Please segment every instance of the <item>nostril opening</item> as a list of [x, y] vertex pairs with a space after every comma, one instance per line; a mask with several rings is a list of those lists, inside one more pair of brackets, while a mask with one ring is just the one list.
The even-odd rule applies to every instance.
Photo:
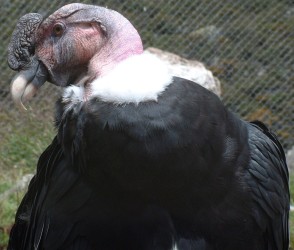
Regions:
[[35, 53], [35, 46], [30, 46], [28, 49], [28, 51], [30, 55], [34, 55]]

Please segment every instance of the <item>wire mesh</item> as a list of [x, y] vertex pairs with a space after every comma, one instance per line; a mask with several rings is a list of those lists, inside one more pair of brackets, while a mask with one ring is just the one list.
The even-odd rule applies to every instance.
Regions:
[[[294, 0], [288, 0], [210, 0], [206, 1], [196, 0], [123, 0], [85, 0], [79, 2], [104, 6], [118, 11], [128, 18], [134, 25], [141, 35], [145, 48], [151, 46], [175, 53], [186, 58], [199, 60], [207, 66], [221, 82], [222, 90], [222, 98], [226, 106], [241, 117], [248, 120], [258, 119], [264, 122], [277, 132], [285, 148], [291, 148], [294, 144], [293, 134], [294, 106], [293, 98], [294, 94]], [[13, 29], [19, 17], [30, 12], [36, 12], [46, 16], [71, 1], [39, 0], [1, 0], [0, 28], [1, 32], [0, 59], [1, 72], [0, 91], [0, 112], [15, 112], [9, 93], [9, 83], [14, 73], [8, 67], [6, 61], [6, 49]], [[46, 99], [52, 100], [60, 92], [57, 88], [47, 84], [31, 105], [34, 105], [43, 112], [53, 109], [55, 105], [39, 105]], [[7, 126], [0, 127], [0, 133], [7, 133]]]

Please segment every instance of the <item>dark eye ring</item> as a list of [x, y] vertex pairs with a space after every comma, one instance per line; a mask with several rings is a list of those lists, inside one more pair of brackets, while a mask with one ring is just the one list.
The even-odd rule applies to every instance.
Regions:
[[61, 36], [63, 33], [65, 29], [65, 28], [64, 24], [60, 23], [56, 23], [53, 27], [53, 32], [55, 36]]

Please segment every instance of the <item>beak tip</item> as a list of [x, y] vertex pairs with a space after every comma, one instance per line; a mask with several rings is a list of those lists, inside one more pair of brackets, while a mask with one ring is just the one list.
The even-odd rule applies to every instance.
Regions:
[[23, 97], [26, 89], [27, 87], [27, 81], [22, 75], [18, 74], [13, 79], [11, 85], [11, 93], [12, 99], [16, 106], [23, 110], [27, 110], [22, 101], [23, 101]]
[[28, 110], [22, 102], [21, 100], [20, 102], [16, 104], [19, 110], [24, 111], [28, 111]]

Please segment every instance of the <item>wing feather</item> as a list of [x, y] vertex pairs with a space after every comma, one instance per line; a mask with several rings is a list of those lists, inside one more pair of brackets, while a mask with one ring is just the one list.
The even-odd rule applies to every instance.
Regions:
[[264, 231], [265, 238], [269, 249], [279, 249], [284, 250], [288, 249], [289, 239], [289, 202], [290, 198], [289, 189], [289, 176], [283, 149], [277, 138], [265, 125], [260, 122], [253, 122], [248, 126], [249, 134], [249, 145], [251, 152], [250, 158], [251, 156], [250, 164], [248, 168], [247, 182], [251, 189], [253, 199], [257, 205], [257, 211], [254, 216], [259, 225]]

